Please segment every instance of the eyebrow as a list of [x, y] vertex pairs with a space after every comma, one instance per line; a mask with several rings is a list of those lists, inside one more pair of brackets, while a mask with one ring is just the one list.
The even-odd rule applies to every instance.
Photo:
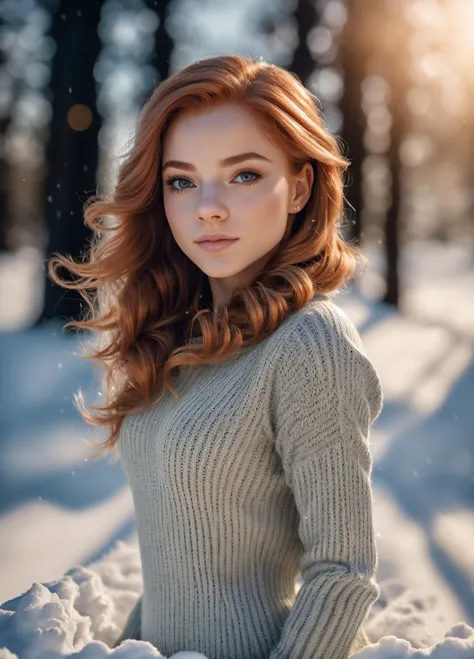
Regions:
[[[264, 160], [271, 163], [270, 159], [256, 152], [246, 152], [232, 156], [231, 156], [219, 161], [219, 166], [224, 167], [234, 165], [247, 160], [254, 159]], [[196, 168], [191, 163], [175, 160], [168, 160], [163, 167], [163, 171], [170, 167], [172, 167], [189, 171], [196, 171]]]

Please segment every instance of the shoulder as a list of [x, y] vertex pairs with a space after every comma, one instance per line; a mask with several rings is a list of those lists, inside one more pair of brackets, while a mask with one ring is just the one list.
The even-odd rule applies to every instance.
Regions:
[[346, 312], [328, 297], [316, 297], [307, 305], [290, 316], [282, 325], [280, 334], [274, 348], [280, 353], [302, 354], [302, 356], [323, 357], [329, 352], [334, 353], [358, 351], [365, 354], [365, 350], [359, 333], [355, 325]]
[[274, 380], [277, 387], [302, 391], [303, 386], [310, 390], [317, 391], [319, 395], [327, 394], [349, 400], [356, 395], [365, 397], [370, 403], [371, 421], [375, 420], [381, 412], [383, 401], [383, 394], [379, 376], [365, 349], [362, 339], [355, 325], [346, 312], [328, 297], [315, 297], [308, 305], [296, 312], [286, 320], [278, 339], [274, 344], [273, 367]]

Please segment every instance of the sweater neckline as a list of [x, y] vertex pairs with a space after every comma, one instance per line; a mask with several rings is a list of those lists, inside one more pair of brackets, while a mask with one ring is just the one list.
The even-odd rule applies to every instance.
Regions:
[[[330, 300], [330, 296], [328, 294], [324, 294], [316, 293], [305, 306], [300, 309], [292, 314], [283, 321], [283, 323], [290, 319], [294, 315], [308, 308], [313, 302], [321, 300]], [[202, 344], [203, 340], [203, 336], [198, 336], [190, 339], [187, 343], [188, 345]], [[239, 350], [239, 354], [244, 351], [254, 347], [259, 344], [251, 344], [253, 345], [244, 346]]]

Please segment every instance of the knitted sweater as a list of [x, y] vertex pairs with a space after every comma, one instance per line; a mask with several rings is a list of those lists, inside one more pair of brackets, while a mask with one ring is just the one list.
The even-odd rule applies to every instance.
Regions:
[[[210, 659], [344, 659], [369, 642], [362, 623], [381, 592], [374, 576], [378, 562], [372, 512], [370, 426], [382, 410], [383, 396], [379, 377], [363, 348], [359, 332], [344, 311], [325, 295], [317, 295], [303, 308], [290, 315], [268, 338], [244, 349], [224, 363], [204, 365], [196, 378], [196, 367], [187, 367], [176, 376], [175, 385], [181, 397], [177, 403], [169, 391], [156, 407], [125, 418], [118, 442], [120, 457], [134, 499], [144, 588], [114, 648], [127, 638], [149, 640], [165, 657], [181, 650], [197, 650]], [[297, 594], [295, 580], [303, 579]]]

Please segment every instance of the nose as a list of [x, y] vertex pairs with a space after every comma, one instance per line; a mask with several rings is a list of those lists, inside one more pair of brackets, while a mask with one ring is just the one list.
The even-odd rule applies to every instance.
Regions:
[[203, 195], [198, 204], [197, 211], [197, 218], [203, 221], [210, 220], [225, 220], [228, 216], [228, 210], [225, 204], [214, 194], [206, 194], [208, 195]]

